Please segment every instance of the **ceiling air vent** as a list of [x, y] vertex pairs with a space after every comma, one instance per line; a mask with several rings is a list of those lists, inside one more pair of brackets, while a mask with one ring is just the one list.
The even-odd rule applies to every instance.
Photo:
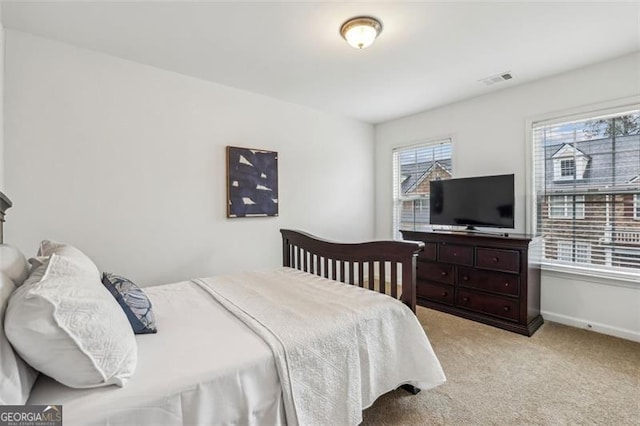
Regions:
[[489, 86], [509, 80], [513, 78], [512, 73], [508, 71], [506, 72], [505, 72], [490, 76], [477, 81], [479, 81], [487, 86]]

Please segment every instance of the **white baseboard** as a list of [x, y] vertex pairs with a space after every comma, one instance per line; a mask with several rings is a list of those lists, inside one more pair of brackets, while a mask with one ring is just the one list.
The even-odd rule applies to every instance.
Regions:
[[545, 320], [592, 331], [625, 339], [637, 342], [640, 342], [640, 333], [632, 330], [624, 329], [586, 320], [550, 312], [542, 311], [541, 314]]

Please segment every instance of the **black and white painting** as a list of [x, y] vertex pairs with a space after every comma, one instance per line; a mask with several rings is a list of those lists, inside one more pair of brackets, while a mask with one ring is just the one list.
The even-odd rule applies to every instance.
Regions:
[[278, 157], [277, 152], [227, 146], [227, 191], [228, 197], [227, 218], [260, 216], [278, 216]]

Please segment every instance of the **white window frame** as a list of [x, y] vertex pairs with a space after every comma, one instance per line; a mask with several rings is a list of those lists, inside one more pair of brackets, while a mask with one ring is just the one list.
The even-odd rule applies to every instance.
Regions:
[[[560, 174], [561, 178], [565, 179], [569, 179], [570, 178], [575, 179], [576, 173], [576, 160], [573, 158], [564, 158], [566, 159], [561, 159], [559, 160], [560, 164]], [[565, 169], [569, 169], [569, 167], [565, 167], [565, 166], [569, 161], [571, 164], [571, 171], [573, 171], [569, 174], [565, 174]]]
[[[576, 161], [574, 157], [561, 157], [553, 159], [554, 169], [554, 181], [572, 181], [576, 179]], [[562, 175], [562, 161], [573, 161], [574, 165], [574, 174], [570, 175]]]
[[[396, 217], [399, 205], [406, 201], [413, 201], [420, 200], [421, 207], [424, 202], [429, 202], [429, 197], [416, 195], [412, 196], [404, 196], [400, 195], [396, 198], [395, 192], [396, 190], [395, 186], [396, 184], [395, 177], [396, 171], [393, 167], [393, 159], [397, 151], [406, 150], [439, 145], [447, 141], [451, 146], [451, 166], [452, 170], [455, 170], [455, 163], [454, 159], [455, 153], [455, 135], [449, 134], [441, 137], [432, 138], [422, 141], [417, 141], [404, 145], [400, 145], [392, 147], [392, 206], [391, 235], [394, 240], [402, 240], [402, 237], [398, 229], [395, 228], [396, 223], [399, 222]], [[445, 226], [439, 226], [439, 228], [448, 228]]]
[[636, 220], [640, 220], [640, 195], [638, 194], [634, 194], [633, 197], [633, 219]]
[[[574, 219], [574, 213], [573, 196], [565, 195], [551, 195], [547, 197], [548, 213], [548, 217], [551, 219]], [[575, 219], [585, 219], [585, 196], [575, 196], [576, 200], [575, 205]], [[552, 214], [554, 207], [558, 208], [560, 204], [564, 214], [558, 215]], [[562, 196], [564, 200], [554, 205], [553, 198], [561, 198]]]
[[[625, 109], [633, 109], [640, 105], [640, 95], [636, 95], [602, 103], [532, 116], [525, 119], [526, 130], [525, 135], [526, 154], [525, 169], [525, 226], [526, 232], [534, 235], [537, 221], [537, 206], [534, 168], [535, 148], [532, 129], [535, 123], [544, 121], [549, 124], [565, 122], [595, 114], [603, 115], [611, 113], [617, 113]], [[582, 267], [575, 265], [565, 265], [551, 264], [543, 260], [541, 265], [543, 270], [563, 276], [572, 276], [578, 279], [598, 283], [637, 289], [640, 288], [640, 274], [622, 271], [600, 270], [589, 267]], [[544, 247], [544, 241], [541, 241], [540, 247]], [[536, 237], [535, 241], [542, 240]]]

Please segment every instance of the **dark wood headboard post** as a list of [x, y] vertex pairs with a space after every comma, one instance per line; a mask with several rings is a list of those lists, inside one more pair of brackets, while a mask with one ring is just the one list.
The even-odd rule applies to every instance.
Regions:
[[283, 234], [282, 238], [283, 252], [282, 258], [284, 267], [290, 267], [291, 265], [290, 252], [290, 246], [289, 239]]
[[[404, 262], [402, 268], [402, 275], [403, 279], [402, 284], [402, 302], [405, 303], [415, 314], [416, 310], [417, 297], [416, 290], [416, 279], [417, 281], [416, 273], [417, 267], [416, 263], [418, 255], [418, 252], [413, 254], [411, 262]], [[409, 279], [405, 279], [404, 277], [409, 277]]]
[[4, 243], [3, 242], [3, 226], [5, 219], [5, 211], [12, 206], [12, 202], [9, 199], [4, 193], [0, 192], [0, 244]]

